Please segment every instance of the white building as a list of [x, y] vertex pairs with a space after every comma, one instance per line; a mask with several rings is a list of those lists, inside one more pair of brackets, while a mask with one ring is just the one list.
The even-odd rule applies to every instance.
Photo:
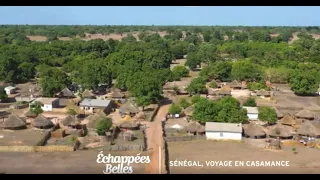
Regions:
[[243, 108], [247, 110], [247, 115], [249, 120], [258, 120], [258, 108], [256, 107], [250, 107], [244, 106]]
[[108, 113], [112, 112], [113, 105], [113, 101], [109, 100], [90, 99], [84, 99], [80, 104], [79, 106], [86, 112], [89, 113], [94, 113], [95, 111], [96, 110], [101, 109], [106, 113]]
[[43, 98], [38, 98], [33, 101], [30, 105], [31, 105], [35, 102], [40, 102], [41, 104], [41, 109], [44, 111], [52, 111], [54, 107], [55, 108], [58, 108], [59, 106], [59, 99], [57, 98], [47, 98], [41, 97]]
[[15, 93], [15, 90], [16, 88], [12, 86], [7, 86], [9, 87], [5, 87], [4, 89], [7, 95], [10, 95]]
[[205, 132], [207, 140], [236, 140], [240, 141], [242, 138], [242, 124], [228, 123], [222, 123], [210, 122], [206, 122], [205, 127]]

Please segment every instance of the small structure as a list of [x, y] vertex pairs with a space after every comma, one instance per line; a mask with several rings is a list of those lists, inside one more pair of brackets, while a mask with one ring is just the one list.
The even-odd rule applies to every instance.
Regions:
[[266, 98], [271, 97], [271, 93], [270, 92], [263, 89], [258, 91], [257, 91], [256, 95], [262, 98]]
[[185, 89], [187, 88], [183, 86], [179, 86], [177, 90], [177, 94], [182, 95], [186, 95], [190, 93]]
[[254, 138], [256, 139], [261, 138], [265, 138], [266, 136], [266, 132], [261, 128], [262, 127], [254, 123], [250, 123], [244, 130], [244, 133], [245, 137]]
[[216, 92], [216, 95], [221, 96], [231, 96], [231, 91], [226, 88], [221, 88], [220, 90]]
[[62, 91], [56, 94], [59, 98], [75, 98], [76, 97], [73, 92], [69, 89], [68, 88], [64, 88]]
[[29, 118], [33, 118], [37, 117], [37, 114], [33, 112], [29, 109], [25, 114], [25, 116]]
[[96, 113], [97, 114], [92, 114], [89, 116], [88, 116], [87, 120], [88, 118], [87, 128], [92, 129], [96, 129], [103, 117], [103, 116], [100, 115]]
[[35, 102], [40, 102], [41, 106], [41, 109], [44, 111], [52, 111], [54, 107], [55, 108], [58, 108], [59, 106], [59, 99], [57, 98], [46, 98], [43, 97], [35, 99], [31, 104], [30, 102], [30, 106]]
[[247, 115], [249, 120], [258, 120], [258, 113], [259, 115], [258, 109], [257, 107], [253, 107], [243, 106], [243, 108], [247, 110]]
[[205, 129], [200, 124], [196, 122], [191, 122], [193, 123], [189, 123], [189, 124], [186, 128], [186, 130], [187, 132], [192, 134], [195, 135], [203, 135], [205, 133]]
[[292, 126], [296, 125], [296, 122], [294, 118], [288, 114], [286, 114], [280, 121], [281, 124], [284, 125]]
[[125, 122], [121, 124], [120, 123], [120, 128], [125, 129], [134, 130], [138, 130], [140, 126], [138, 123], [132, 122]]
[[309, 121], [304, 121], [304, 122], [297, 131], [298, 134], [301, 135], [310, 137], [314, 137], [316, 138], [320, 136], [320, 130]]
[[145, 120], [145, 116], [146, 117], [144, 112], [141, 111], [137, 114], [136, 115], [135, 117], [136, 119]]
[[278, 119], [282, 119], [284, 116], [284, 115], [280, 110], [279, 112], [278, 108], [274, 107], [275, 110], [277, 114]]
[[112, 112], [113, 104], [111, 100], [107, 100], [89, 99], [84, 99], [80, 104], [80, 106], [84, 111], [89, 113], [93, 113], [97, 110], [101, 109], [106, 113], [108, 113]]
[[4, 89], [7, 95], [10, 95], [15, 93], [16, 88], [12, 86], [7, 86], [9, 87], [5, 87]]
[[74, 129], [80, 129], [82, 128], [81, 123], [78, 119], [79, 118], [74, 117], [70, 115], [69, 115], [61, 121], [59, 125], [61, 126], [59, 127], [70, 127]]
[[132, 101], [128, 100], [124, 105], [119, 108], [120, 115], [121, 114], [125, 114], [133, 116], [138, 113], [140, 112], [139, 108], [134, 105]]
[[86, 90], [82, 93], [82, 97], [85, 98], [89, 98], [92, 99], [90, 98], [95, 97], [94, 93], [90, 92], [92, 91]]
[[272, 128], [269, 130], [268, 135], [273, 138], [275, 138], [288, 139], [293, 137], [292, 132], [293, 128], [289, 126], [287, 126], [280, 124], [278, 124], [276, 125]]
[[232, 82], [228, 84], [232, 89], [242, 89], [242, 87], [243, 87], [241, 83], [236, 80], [232, 81]]
[[32, 121], [32, 125], [37, 128], [42, 129], [48, 129], [54, 126], [54, 125], [51, 120], [47, 119], [47, 118], [40, 114]]
[[124, 95], [119, 91], [113, 91], [111, 94], [111, 98], [118, 99], [120, 99], [124, 97]]
[[206, 122], [205, 127], [206, 138], [209, 140], [241, 140], [242, 138], [242, 124], [228, 123], [207, 122]]
[[310, 110], [304, 109], [295, 114], [296, 119], [297, 118], [310, 120], [314, 120], [314, 115]]
[[5, 120], [2, 126], [5, 129], [16, 130], [21, 129], [25, 129], [26, 127], [26, 121], [23, 119], [22, 119], [16, 115], [14, 114], [12, 114], [8, 117], [9, 118]]
[[192, 116], [194, 111], [194, 109], [195, 105], [193, 105], [188, 107], [184, 110], [184, 114], [186, 115], [188, 121]]

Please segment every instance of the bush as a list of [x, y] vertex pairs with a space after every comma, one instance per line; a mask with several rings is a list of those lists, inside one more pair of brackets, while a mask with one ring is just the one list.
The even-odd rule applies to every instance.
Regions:
[[218, 88], [218, 86], [216, 82], [212, 81], [209, 85], [210, 88]]
[[189, 71], [186, 67], [182, 66], [175, 66], [172, 70], [172, 75], [171, 80], [174, 81], [180, 80], [183, 77], [187, 77], [189, 75]]
[[96, 133], [97, 131], [98, 135], [102, 135], [106, 132], [109, 131], [112, 125], [112, 120], [109, 118], [104, 118], [106, 117], [102, 118], [97, 127]]
[[180, 99], [179, 104], [181, 107], [186, 108], [190, 106], [191, 105], [185, 98], [181, 98], [183, 99]]
[[256, 107], [257, 106], [256, 103], [255, 98], [250, 97], [250, 98], [245, 101], [243, 105], [244, 106], [252, 107]]
[[182, 109], [180, 105], [176, 104], [172, 104], [169, 109], [169, 113], [172, 114], [180, 114], [182, 111]]

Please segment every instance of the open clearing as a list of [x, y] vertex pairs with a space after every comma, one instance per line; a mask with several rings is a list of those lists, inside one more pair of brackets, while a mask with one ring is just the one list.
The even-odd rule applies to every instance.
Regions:
[[18, 130], [14, 131], [10, 130], [0, 130], [0, 145], [3, 146], [24, 146], [22, 145], [31, 146], [35, 146], [44, 136], [45, 135], [38, 131], [34, 131], [31, 129], [27, 129], [23, 130]]
[[[97, 150], [88, 150], [86, 151], [65, 152], [45, 153], [32, 153], [12, 152], [0, 153], [0, 173], [15, 174], [103, 174], [103, 170], [105, 169], [105, 165], [96, 162], [99, 151]], [[132, 164], [133, 170], [133, 174], [142, 174], [146, 168], [146, 164]], [[128, 156], [132, 155], [134, 156], [138, 153], [120, 152], [111, 152], [110, 154], [114, 156], [120, 155], [124, 155]], [[108, 155], [109, 152], [105, 151], [103, 155]], [[141, 155], [145, 155], [143, 152]]]
[[[314, 174], [320, 172], [320, 150], [312, 149], [302, 147], [297, 148], [298, 154], [293, 154], [290, 147], [285, 147], [281, 152], [273, 152], [251, 146], [243, 142], [220, 142], [204, 140], [194, 140], [196, 141], [176, 142], [172, 142], [168, 143], [170, 161], [180, 160], [181, 161], [185, 160], [194, 161], [199, 161], [205, 166], [201, 167], [170, 167], [170, 174], [189, 173], [194, 174], [198, 173], [211, 174], [227, 173], [229, 174], [238, 173], [244, 174], [251, 173], [268, 173], [272, 174], [277, 173], [305, 173]], [[206, 166], [205, 161], [289, 161], [289, 167], [250, 167], [246, 166], [238, 167], [214, 167]]]

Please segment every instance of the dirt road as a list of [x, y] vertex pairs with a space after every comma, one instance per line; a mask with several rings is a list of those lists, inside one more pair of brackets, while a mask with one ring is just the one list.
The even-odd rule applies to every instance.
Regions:
[[[150, 164], [147, 165], [145, 173], [148, 174], [157, 174], [161, 173], [161, 174], [165, 173], [165, 153], [163, 145], [162, 126], [161, 122], [166, 116], [167, 115], [170, 104], [167, 104], [160, 107], [156, 116], [153, 122], [148, 122], [146, 123], [147, 129], [146, 128], [147, 144], [147, 148], [150, 153], [150, 157], [151, 161]], [[159, 146], [161, 147], [160, 160], [161, 166], [161, 170], [159, 167]]]

